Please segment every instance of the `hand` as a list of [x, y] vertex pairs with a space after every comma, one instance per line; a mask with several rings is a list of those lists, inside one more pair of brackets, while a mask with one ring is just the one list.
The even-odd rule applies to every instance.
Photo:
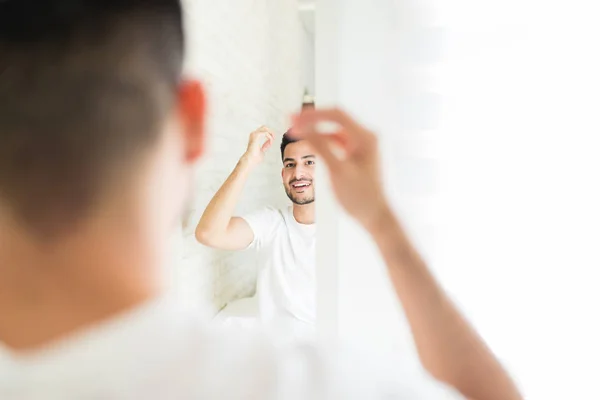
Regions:
[[271, 146], [274, 141], [274, 135], [267, 127], [262, 126], [251, 133], [249, 139], [248, 147], [243, 157], [250, 165], [255, 166], [259, 164], [264, 160], [264, 156], [266, 152]]
[[[339, 202], [350, 215], [369, 230], [384, 219], [390, 210], [386, 199], [381, 181], [377, 136], [354, 120], [344, 112], [336, 109], [328, 110], [304, 110], [301, 114], [294, 117], [294, 123], [291, 134], [298, 139], [306, 139], [311, 143], [329, 169], [332, 188]], [[333, 133], [323, 133], [319, 128], [324, 123], [334, 123], [337, 127]]]

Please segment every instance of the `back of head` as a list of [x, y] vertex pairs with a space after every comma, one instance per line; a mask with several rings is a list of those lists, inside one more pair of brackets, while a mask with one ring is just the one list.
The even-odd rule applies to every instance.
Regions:
[[2, 0], [0, 4], [0, 211], [4, 210], [33, 232], [49, 234], [84, 217], [115, 179], [121, 178], [151, 145], [157, 141], [167, 116], [173, 108], [182, 67], [183, 49], [182, 9], [179, 0]]

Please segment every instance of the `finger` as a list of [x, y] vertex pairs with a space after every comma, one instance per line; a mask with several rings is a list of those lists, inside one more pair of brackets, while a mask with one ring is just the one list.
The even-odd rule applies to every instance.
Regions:
[[262, 145], [261, 150], [263, 152], [265, 152], [271, 147], [272, 143], [273, 142], [267, 141], [269, 142], [266, 142]]
[[334, 142], [341, 148], [348, 152], [351, 150], [353, 150], [348, 142], [348, 139], [346, 135], [338, 134], [329, 135], [329, 136], [333, 143]]
[[[293, 129], [296, 140], [309, 135], [315, 134], [331, 136], [335, 136], [336, 141], [341, 147], [347, 155], [354, 153], [367, 142], [369, 133], [366, 129], [354, 120], [346, 113], [337, 109], [332, 109], [328, 110], [309, 110], [296, 117]], [[325, 124], [331, 124], [328, 126], [322, 126]]]
[[336, 145], [336, 140], [334, 136], [330, 136], [315, 134], [307, 135], [304, 139], [308, 141], [313, 147], [320, 158], [324, 161], [327, 166], [331, 171], [335, 171], [339, 169], [343, 165], [343, 160], [335, 154], [334, 150]]
[[358, 138], [366, 134], [366, 129], [345, 112], [339, 109], [333, 108], [335, 109], [323, 109], [307, 110], [296, 116], [294, 125], [301, 131], [307, 127], [317, 127], [321, 124], [326, 123], [333, 123], [337, 125], [347, 132], [350, 139]]
[[271, 133], [267, 133], [265, 136], [266, 141], [265, 144], [268, 143], [269, 143], [269, 147], [274, 141], [274, 137]]
[[318, 140], [321, 138], [328, 138], [331, 145], [335, 144], [334, 149], [339, 150], [343, 153], [343, 157], [347, 157], [347, 156], [355, 153], [360, 146], [360, 142], [351, 138], [348, 134], [345, 128], [333, 133], [322, 133], [316, 125], [305, 125], [300, 129], [295, 126], [292, 129], [292, 137], [296, 139]]
[[269, 149], [271, 146], [273, 142], [273, 139], [269, 137], [267, 137], [267, 141], [261, 146], [261, 149], [263, 152]]
[[268, 132], [268, 128], [264, 127], [266, 126], [261, 126], [252, 132], [253, 135], [260, 135], [264, 133]]
[[265, 130], [256, 130], [252, 135], [252, 139], [253, 141], [257, 141], [264, 138], [268, 139], [271, 136], [269, 132]]
[[267, 128], [266, 128], [262, 130], [261, 129], [261, 134], [264, 135], [272, 137], [274, 137], [274, 135], [272, 131]]
[[270, 135], [270, 136], [274, 137], [274, 134], [272, 130], [265, 126], [262, 126], [259, 131], [264, 134]]

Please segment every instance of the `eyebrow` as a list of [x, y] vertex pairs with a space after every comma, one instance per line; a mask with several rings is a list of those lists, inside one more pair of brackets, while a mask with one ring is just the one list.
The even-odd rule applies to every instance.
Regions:
[[[295, 159], [291, 158], [285, 158], [283, 161], [284, 163], [289, 162], [295, 162]], [[314, 155], [308, 155], [301, 157], [301, 159], [313, 158], [317, 157]]]

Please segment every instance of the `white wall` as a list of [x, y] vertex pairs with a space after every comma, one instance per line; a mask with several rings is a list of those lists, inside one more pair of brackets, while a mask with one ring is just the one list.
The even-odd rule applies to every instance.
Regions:
[[[186, 10], [187, 56], [185, 70], [191, 76], [200, 77], [208, 90], [209, 103], [208, 152], [198, 169], [195, 197], [186, 216], [181, 240], [177, 240], [180, 262], [173, 272], [177, 289], [188, 301], [211, 315], [232, 299], [253, 294], [256, 272], [252, 257], [245, 254], [214, 251], [194, 242], [193, 230], [205, 206], [232, 170], [245, 149], [249, 133], [262, 124], [269, 126], [280, 136], [288, 129], [288, 117], [290, 112], [299, 110], [303, 96], [302, 32], [296, 0], [238, 0], [233, 2], [188, 0], [183, 2]], [[248, 182], [238, 212], [242, 213], [262, 206], [287, 204], [280, 177], [281, 161], [277, 142], [269, 154], [266, 161]]]
[[316, 15], [315, 14], [315, 7], [305, 7], [300, 9], [300, 15], [302, 23], [302, 47], [303, 51], [302, 56], [303, 67], [304, 73], [303, 78], [304, 86], [308, 91], [309, 95], [315, 96], [315, 45], [314, 28]]
[[[405, 9], [410, 1], [322, 0], [319, 4], [332, 19], [317, 18], [317, 90], [320, 97], [352, 110], [361, 120], [380, 131], [387, 185], [399, 213], [437, 276], [517, 380], [527, 399], [600, 399], [597, 376], [600, 353], [598, 270], [600, 263], [600, 159], [599, 155], [600, 57], [596, 41], [599, 34], [592, 3], [582, 1], [546, 3], [535, 0], [498, 2], [476, 0], [418, 2], [432, 7], [424, 22]], [[328, 234], [318, 237], [319, 268], [334, 270], [319, 282], [320, 330], [339, 330], [340, 337], [371, 347], [377, 357], [389, 352], [401, 357], [413, 357], [406, 326], [397, 309], [378, 256], [362, 232], [323, 200], [323, 187], [319, 187], [318, 217], [320, 226], [326, 221]], [[327, 54], [325, 45], [334, 31], [337, 51]], [[356, 25], [370, 28], [356, 32]], [[336, 326], [325, 323], [335, 319]]]
[[[456, 2], [452, 5], [438, 4], [438, 19], [446, 28], [447, 56], [436, 72], [445, 107], [439, 128], [445, 139], [441, 144], [443, 164], [440, 230], [444, 245], [439, 259], [445, 280], [467, 313], [518, 380], [528, 399], [600, 399], [600, 388], [597, 383], [600, 350], [598, 270], [600, 263], [600, 195], [599, 121], [600, 57], [596, 41], [599, 34], [593, 4], [581, 1], [548, 3], [535, 0], [514, 2]], [[459, 11], [467, 8], [476, 12], [470, 17]]]

